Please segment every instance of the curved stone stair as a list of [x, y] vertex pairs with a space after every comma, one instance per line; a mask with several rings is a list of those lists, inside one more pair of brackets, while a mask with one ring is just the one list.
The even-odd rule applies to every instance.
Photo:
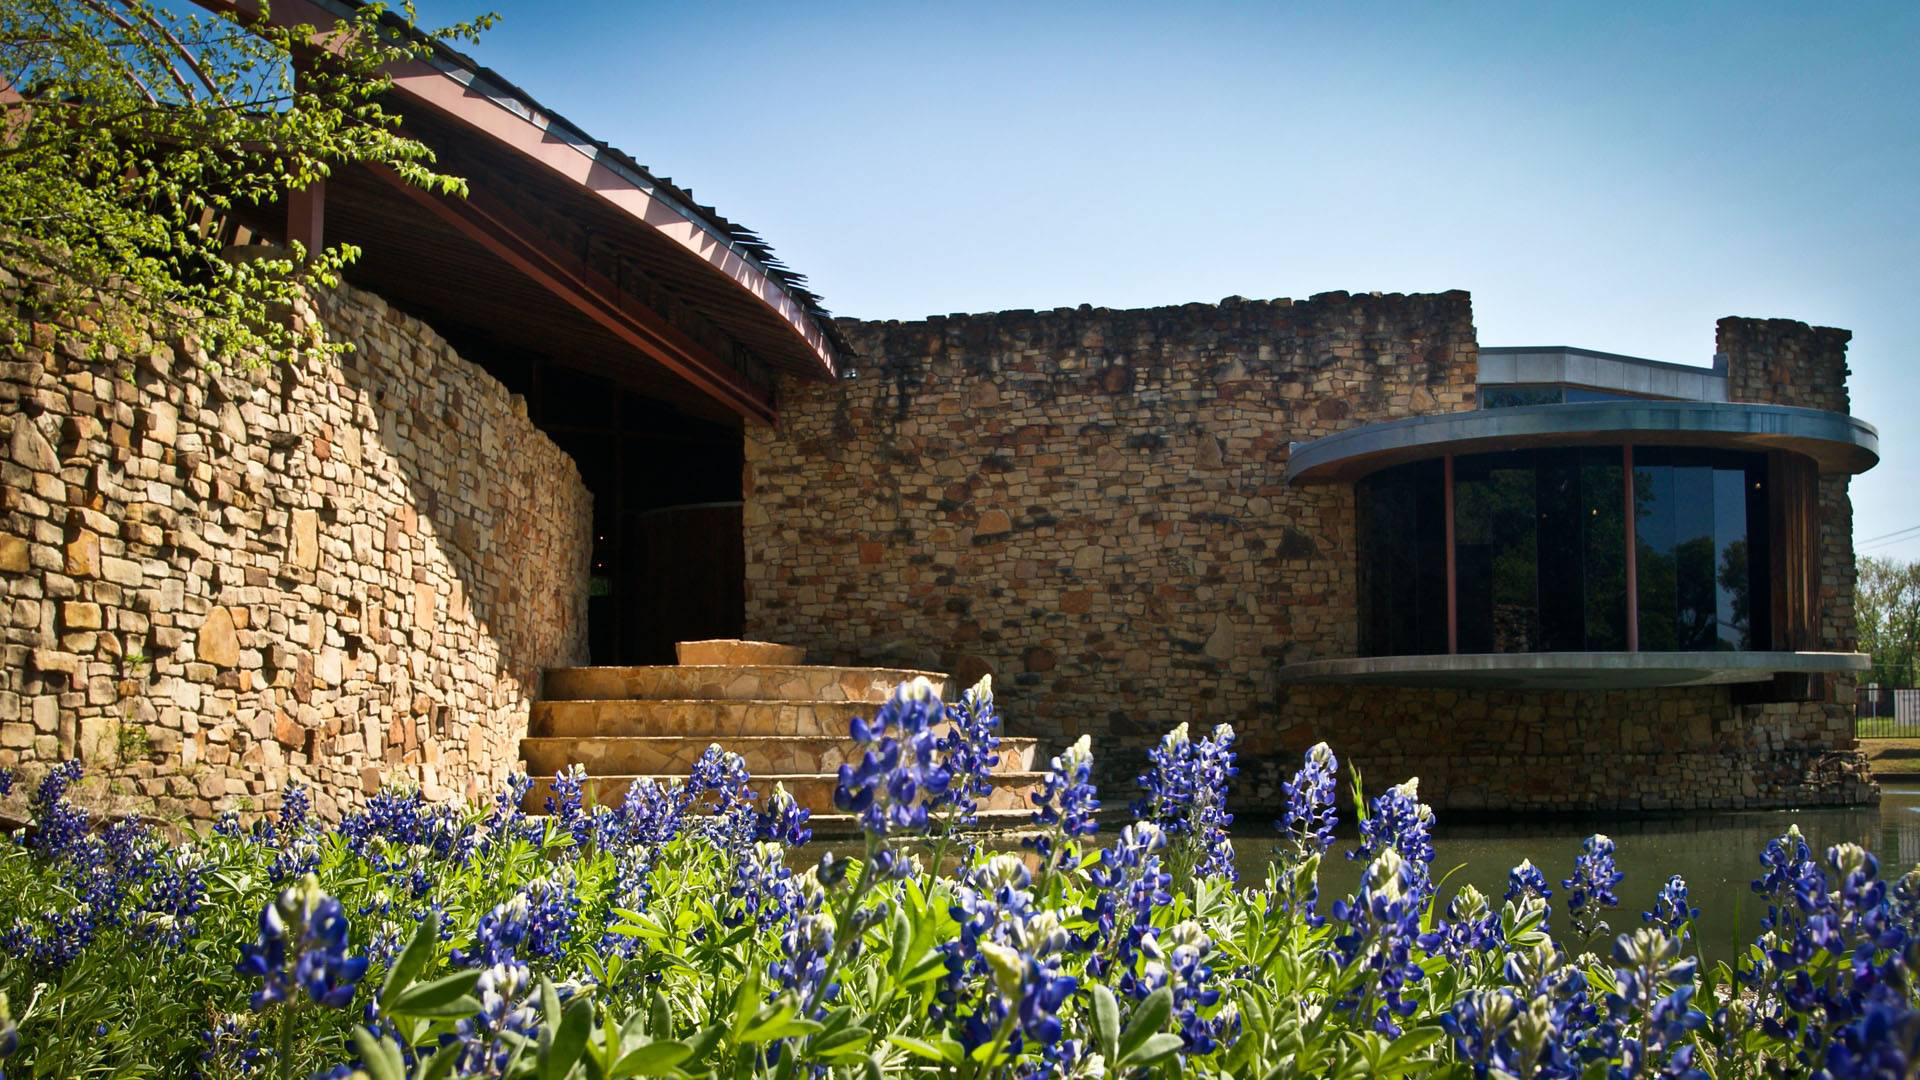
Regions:
[[[945, 696], [948, 676], [917, 670], [803, 665], [799, 649], [762, 643], [721, 641], [680, 644], [680, 665], [552, 669], [546, 674], [544, 699], [533, 706], [528, 736], [521, 744], [527, 773], [536, 779], [523, 804], [529, 812], [543, 812], [554, 774], [575, 762], [585, 767], [592, 796], [602, 804], [618, 804], [635, 779], [668, 783], [684, 779], [709, 744], [716, 743], [744, 757], [755, 789], [763, 798], [779, 783], [812, 813], [816, 831], [824, 835], [853, 830], [851, 818], [835, 810], [832, 797], [840, 764], [857, 758], [858, 748], [847, 735], [853, 717], [870, 717], [900, 683], [924, 676]], [[983, 826], [1018, 826], [1030, 819], [1031, 799], [1043, 783], [1037, 739], [1002, 737], [992, 792], [981, 804]]]

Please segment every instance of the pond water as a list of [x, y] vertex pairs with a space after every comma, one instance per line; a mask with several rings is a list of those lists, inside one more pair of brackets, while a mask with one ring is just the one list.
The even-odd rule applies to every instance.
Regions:
[[[1532, 817], [1519, 812], [1508, 819], [1437, 816], [1435, 877], [1459, 867], [1441, 888], [1442, 903], [1464, 884], [1475, 884], [1498, 908], [1511, 867], [1530, 858], [1553, 887], [1555, 933], [1566, 930], [1563, 879], [1568, 877], [1585, 838], [1600, 831], [1616, 841], [1616, 862], [1625, 877], [1616, 891], [1622, 903], [1606, 917], [1615, 934], [1643, 925], [1641, 917], [1671, 875], [1678, 873], [1688, 882], [1691, 903], [1702, 911], [1694, 926], [1706, 961], [1729, 960], [1756, 937], [1765, 911], [1750, 887], [1760, 872], [1759, 856], [1768, 842], [1796, 824], [1821, 862], [1829, 845], [1848, 841], [1863, 845], [1880, 859], [1882, 878], [1892, 881], [1920, 861], [1920, 787], [1883, 787], [1879, 806], [1768, 811], [1711, 812], [1634, 818]], [[1277, 834], [1250, 815], [1241, 815], [1232, 839], [1243, 884], [1257, 884], [1263, 879]], [[1321, 867], [1322, 907], [1356, 887], [1363, 865], [1343, 858], [1356, 844], [1350, 821]], [[824, 849], [857, 856], [859, 844], [828, 840], [793, 852], [795, 868], [813, 863]], [[1095, 842], [1109, 844], [1122, 823], [1105, 820]], [[1606, 955], [1606, 942], [1595, 942], [1595, 951]]]
[[[1796, 824], [1822, 862], [1828, 845], [1849, 841], [1863, 845], [1880, 859], [1882, 877], [1891, 881], [1920, 860], [1920, 787], [1888, 787], [1878, 807], [1832, 808], [1779, 811], [1705, 812], [1684, 816], [1619, 819], [1589, 818], [1486, 820], [1451, 823], [1440, 813], [1435, 838], [1435, 877], [1459, 866], [1440, 894], [1446, 899], [1461, 885], [1471, 882], [1497, 904], [1506, 887], [1507, 871], [1524, 858], [1532, 860], [1554, 887], [1555, 931], [1565, 929], [1562, 880], [1569, 876], [1583, 840], [1596, 831], [1608, 834], [1617, 844], [1616, 861], [1625, 878], [1617, 890], [1622, 906], [1607, 917], [1615, 934], [1642, 925], [1641, 916], [1670, 875], [1679, 873], [1688, 881], [1692, 904], [1702, 910], [1695, 925], [1708, 961], [1726, 959], [1757, 935], [1764, 910], [1749, 886], [1760, 871], [1759, 856], [1768, 841]], [[1343, 895], [1357, 884], [1361, 867], [1340, 857], [1353, 847], [1350, 832], [1339, 840], [1322, 869], [1322, 896]], [[1262, 877], [1274, 837], [1271, 830], [1247, 830], [1233, 839], [1243, 881]]]

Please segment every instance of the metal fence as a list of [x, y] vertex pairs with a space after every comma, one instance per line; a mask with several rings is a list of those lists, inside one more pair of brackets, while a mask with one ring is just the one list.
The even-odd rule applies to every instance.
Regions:
[[1868, 685], [1856, 690], [1856, 735], [1862, 738], [1920, 737], [1920, 688], [1899, 688]]

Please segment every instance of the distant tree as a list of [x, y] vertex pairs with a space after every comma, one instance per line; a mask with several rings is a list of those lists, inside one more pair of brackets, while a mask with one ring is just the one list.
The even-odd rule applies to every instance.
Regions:
[[[382, 104], [388, 64], [429, 54], [433, 37], [471, 40], [493, 16], [423, 35], [414, 31], [411, 4], [394, 13], [375, 3], [360, 7], [331, 26], [273, 26], [265, 18], [267, 3], [241, 4], [251, 15], [182, 14], [149, 0], [0, 0], [0, 264], [42, 314], [97, 313], [96, 300], [117, 300], [177, 332], [190, 329], [215, 359], [283, 360], [303, 349], [330, 350], [316, 328], [297, 332], [283, 316], [287, 306], [308, 284], [331, 285], [357, 252], [347, 244], [251, 259], [223, 259], [220, 225], [237, 211], [270, 206], [350, 162], [387, 166], [411, 183], [445, 193], [464, 193], [464, 181], [434, 171], [431, 150], [396, 130], [400, 118]], [[18, 339], [29, 315], [11, 305], [0, 310], [0, 340]], [[118, 328], [110, 323], [99, 328], [110, 340]]]
[[1888, 686], [1920, 686], [1920, 562], [1861, 556], [1857, 562], [1856, 615], [1860, 648], [1872, 656], [1873, 668], [1869, 680]]

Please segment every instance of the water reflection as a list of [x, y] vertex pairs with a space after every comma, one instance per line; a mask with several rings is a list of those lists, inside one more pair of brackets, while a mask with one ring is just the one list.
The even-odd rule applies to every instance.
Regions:
[[[1842, 842], [1859, 843], [1880, 858], [1882, 877], [1891, 881], [1920, 861], [1920, 787], [1884, 788], [1879, 807], [1727, 812], [1631, 819], [1533, 818], [1517, 815], [1511, 821], [1452, 821], [1442, 812], [1435, 840], [1435, 878], [1458, 866], [1440, 893], [1443, 904], [1461, 885], [1471, 883], [1499, 904], [1510, 868], [1527, 858], [1540, 868], [1554, 889], [1555, 929], [1566, 928], [1562, 880], [1570, 876], [1583, 839], [1595, 832], [1605, 832], [1617, 842], [1616, 862], [1626, 877], [1617, 891], [1622, 905], [1606, 916], [1615, 934], [1643, 925], [1641, 917], [1672, 873], [1687, 879], [1692, 904], [1702, 910], [1696, 928], [1707, 961], [1727, 960], [1757, 936], [1764, 910], [1749, 886], [1760, 873], [1759, 855], [1769, 841], [1796, 824], [1823, 865], [1827, 847]], [[1272, 829], [1253, 829], [1254, 815], [1241, 815], [1243, 829], [1232, 838], [1243, 884], [1257, 884], [1264, 878], [1274, 841]], [[1322, 868], [1321, 893], [1327, 899], [1352, 892], [1363, 868], [1342, 856], [1354, 847], [1354, 832], [1349, 822]], [[795, 868], [811, 864], [826, 850], [857, 857], [861, 845], [843, 840], [814, 843], [791, 853]], [[1095, 841], [1109, 844], [1118, 826], [1107, 821]]]
[[[1759, 854], [1769, 840], [1796, 824], [1820, 859], [1829, 845], [1848, 841], [1861, 844], [1880, 858], [1883, 877], [1891, 879], [1920, 861], [1920, 788], [1884, 789], [1880, 807], [1705, 813], [1685, 817], [1620, 820], [1537, 819], [1449, 824], [1442, 813], [1436, 839], [1436, 877], [1457, 865], [1462, 867], [1447, 883], [1442, 899], [1468, 882], [1497, 900], [1505, 888], [1507, 871], [1523, 858], [1531, 859], [1554, 885], [1555, 926], [1563, 927], [1560, 881], [1570, 875], [1582, 840], [1593, 832], [1605, 832], [1617, 842], [1617, 863], [1626, 877], [1618, 891], [1622, 906], [1608, 918], [1615, 932], [1641, 925], [1640, 912], [1650, 909], [1655, 895], [1671, 874], [1680, 873], [1688, 882], [1693, 904], [1703, 911], [1696, 925], [1709, 960], [1724, 959], [1758, 934], [1763, 911], [1749, 885], [1759, 874]], [[1263, 875], [1272, 843], [1271, 833], [1249, 831], [1234, 840], [1243, 880], [1256, 881]], [[1361, 867], [1338, 856], [1353, 846], [1349, 836], [1343, 836], [1322, 874], [1322, 895], [1348, 893], [1358, 881]]]

